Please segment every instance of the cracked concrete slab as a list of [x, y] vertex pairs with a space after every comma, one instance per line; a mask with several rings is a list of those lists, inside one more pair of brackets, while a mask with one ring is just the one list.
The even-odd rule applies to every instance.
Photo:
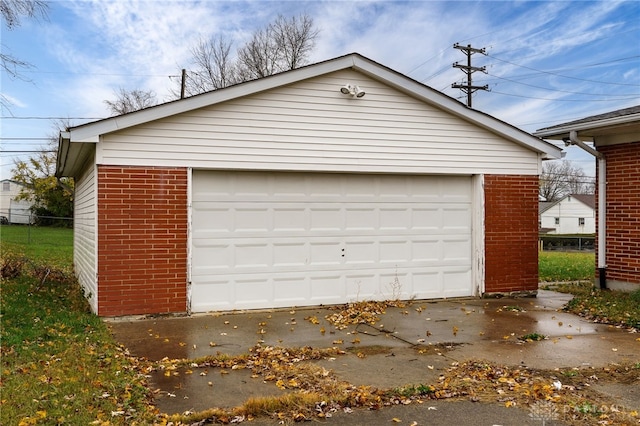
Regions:
[[[470, 299], [414, 301], [404, 308], [388, 308], [375, 325], [350, 325], [341, 330], [333, 326], [324, 318], [336, 311], [327, 307], [202, 314], [185, 317], [159, 318], [122, 318], [109, 321], [115, 337], [134, 355], [158, 361], [166, 357], [173, 359], [191, 359], [221, 353], [233, 356], [246, 353], [257, 344], [285, 347], [342, 348], [346, 354], [314, 362], [334, 372], [338, 378], [356, 385], [368, 385], [384, 389], [434, 381], [451, 363], [477, 359], [538, 369], [550, 369], [562, 367], [602, 367], [611, 363], [640, 362], [640, 343], [635, 335], [615, 327], [594, 323], [560, 310], [572, 296], [541, 290], [536, 298]], [[181, 372], [177, 378], [155, 373], [151, 384], [159, 390], [156, 402], [161, 411], [171, 413], [241, 405], [248, 397], [275, 395], [282, 391], [272, 384], [249, 376], [246, 371], [233, 371], [226, 375], [212, 371], [203, 376]], [[507, 411], [496, 403], [492, 415], [485, 404], [456, 402], [470, 418], [484, 411], [493, 423], [472, 422], [467, 424], [534, 424], [525, 409]], [[623, 386], [602, 385], [599, 390], [631, 407], [638, 406], [639, 394]], [[422, 412], [423, 419], [434, 418], [433, 424], [444, 424], [451, 407], [438, 401], [439, 412]], [[347, 416], [347, 423], [332, 418], [332, 424], [375, 424], [368, 420], [369, 412], [359, 417]], [[525, 342], [521, 337], [535, 333], [547, 336], [543, 341]], [[405, 412], [421, 413], [421, 407], [410, 407]], [[389, 415], [383, 409], [380, 419]], [[511, 414], [503, 418], [503, 412]]]

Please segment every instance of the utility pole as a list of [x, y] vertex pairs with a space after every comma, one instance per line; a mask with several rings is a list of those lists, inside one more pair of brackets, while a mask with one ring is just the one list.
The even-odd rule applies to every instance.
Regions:
[[486, 73], [486, 67], [473, 67], [471, 63], [471, 58], [474, 53], [480, 53], [484, 55], [486, 51], [485, 48], [480, 49], [474, 48], [470, 45], [462, 46], [457, 43], [454, 43], [453, 47], [462, 51], [467, 55], [467, 65], [462, 65], [457, 62], [453, 64], [453, 67], [461, 69], [467, 75], [467, 80], [459, 84], [456, 83], [452, 84], [452, 88], [456, 88], [460, 89], [467, 94], [467, 106], [472, 108], [472, 94], [478, 90], [488, 90], [488, 85], [480, 86], [474, 86], [472, 83], [472, 74], [477, 71], [480, 71]]
[[185, 94], [186, 76], [186, 69], [182, 69], [181, 76], [181, 92], [180, 99], [184, 99]]

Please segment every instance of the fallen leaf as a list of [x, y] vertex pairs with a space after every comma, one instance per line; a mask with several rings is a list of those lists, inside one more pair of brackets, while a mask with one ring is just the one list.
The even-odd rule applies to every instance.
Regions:
[[399, 423], [403, 421], [397, 418], [393, 418], [392, 421], [392, 422]]

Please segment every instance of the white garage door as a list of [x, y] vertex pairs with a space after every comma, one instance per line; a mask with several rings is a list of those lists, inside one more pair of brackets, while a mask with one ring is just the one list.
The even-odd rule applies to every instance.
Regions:
[[193, 171], [191, 305], [193, 312], [255, 308], [264, 308], [343, 303], [355, 300], [429, 298], [472, 295], [471, 252], [471, 179], [467, 177], [239, 172]]

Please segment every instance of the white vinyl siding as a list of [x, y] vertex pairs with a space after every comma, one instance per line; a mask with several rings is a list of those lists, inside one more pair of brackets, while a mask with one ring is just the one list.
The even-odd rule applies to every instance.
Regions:
[[429, 176], [301, 173], [193, 171], [191, 310], [195, 312], [221, 310], [333, 304], [362, 300], [456, 297], [472, 295], [472, 178], [462, 176]]
[[93, 311], [97, 313], [97, 256], [96, 249], [97, 245], [96, 238], [96, 169], [92, 159], [88, 162], [88, 166], [75, 183], [74, 216], [74, 265], [79, 282], [84, 289], [85, 293], [89, 298], [89, 302]]
[[[556, 230], [548, 232], [551, 234], [595, 234], [595, 209], [572, 197], [567, 197], [542, 213], [540, 218], [541, 228], [552, 228]], [[584, 224], [580, 225], [580, 218], [584, 219]]]
[[[175, 166], [218, 169], [354, 172], [453, 174], [538, 174], [538, 156], [530, 150], [455, 116], [352, 70], [343, 70], [305, 81], [240, 98], [103, 135], [98, 146], [98, 163], [113, 165]], [[340, 93], [339, 88], [346, 83], [358, 84], [367, 94], [358, 99]]]

